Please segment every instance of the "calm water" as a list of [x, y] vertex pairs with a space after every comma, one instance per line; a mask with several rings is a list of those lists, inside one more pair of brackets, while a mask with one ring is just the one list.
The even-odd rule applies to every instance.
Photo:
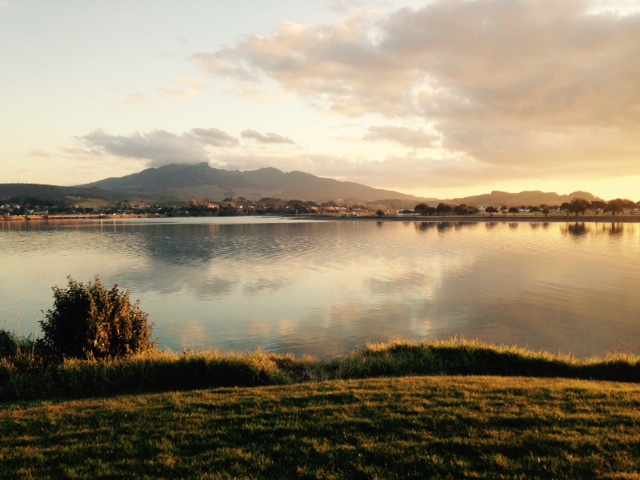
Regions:
[[455, 336], [585, 357], [617, 352], [640, 353], [640, 224], [557, 223], [393, 222], [358, 221], [312, 222], [247, 217], [225, 219], [174, 219], [79, 222], [61, 224], [0, 222], [0, 327], [26, 335], [37, 331], [37, 321], [53, 302], [51, 286], [65, 286], [67, 275], [86, 283], [98, 273], [107, 287], [114, 283], [132, 291], [132, 299], [140, 299], [142, 309], [149, 313], [161, 345], [175, 350], [213, 348], [228, 350], [263, 350], [323, 357], [345, 353], [368, 343], [392, 339], [447, 339]]

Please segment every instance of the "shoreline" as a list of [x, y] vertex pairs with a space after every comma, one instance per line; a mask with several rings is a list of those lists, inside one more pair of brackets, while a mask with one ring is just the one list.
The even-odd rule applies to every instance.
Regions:
[[568, 215], [540, 216], [527, 216], [523, 215], [505, 216], [474, 215], [418, 216], [389, 216], [377, 217], [371, 216], [349, 217], [317, 216], [302, 216], [297, 218], [319, 219], [349, 221], [358, 221], [362, 220], [369, 221], [435, 222], [472, 222], [529, 223], [640, 223], [640, 215], [608, 215], [604, 216], [598, 215], [588, 215], [572, 216]]
[[[370, 221], [385, 222], [390, 221], [413, 222], [480, 222], [489, 223], [493, 222], [506, 223], [634, 223], [640, 223], [640, 215], [636, 214], [608, 215], [551, 215], [546, 217], [537, 215], [493, 215], [479, 214], [477, 215], [455, 215], [433, 216], [408, 215], [362, 216], [305, 215], [238, 215], [232, 217], [272, 217], [277, 216], [294, 219], [344, 221]], [[132, 214], [112, 216], [104, 216], [88, 214], [51, 216], [46, 217], [38, 216], [0, 216], [0, 222], [29, 222], [88, 221], [99, 221], [156, 218], [217, 218], [215, 215], [203, 217], [190, 216], [178, 217], [169, 217], [154, 215], [136, 215]]]

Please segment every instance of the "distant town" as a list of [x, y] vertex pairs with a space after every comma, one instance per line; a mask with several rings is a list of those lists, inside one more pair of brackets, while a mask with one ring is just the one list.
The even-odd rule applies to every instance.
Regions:
[[640, 202], [618, 199], [607, 201], [598, 200], [590, 201], [580, 198], [557, 205], [485, 205], [479, 206], [441, 202], [434, 205], [419, 203], [412, 209], [395, 209], [383, 204], [367, 204], [331, 202], [318, 203], [313, 201], [287, 200], [272, 198], [265, 198], [255, 201], [243, 197], [227, 198], [221, 201], [212, 201], [208, 199], [194, 200], [174, 205], [152, 205], [142, 202], [119, 202], [109, 205], [90, 205], [91, 201], [77, 197], [66, 197], [59, 202], [24, 199], [20, 201], [6, 201], [0, 205], [0, 217], [5, 220], [27, 220], [77, 218], [96, 218], [112, 216], [133, 216], [137, 217], [154, 216], [162, 217], [199, 216], [278, 215], [308, 215], [348, 217], [373, 216], [475, 216], [533, 215], [543, 217], [551, 215], [597, 215], [602, 214], [619, 215], [640, 213]]

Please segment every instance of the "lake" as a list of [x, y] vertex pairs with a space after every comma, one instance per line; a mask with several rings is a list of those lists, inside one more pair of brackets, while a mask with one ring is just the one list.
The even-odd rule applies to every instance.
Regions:
[[385, 342], [391, 339], [434, 340], [456, 337], [572, 355], [582, 358], [622, 352], [640, 354], [640, 225], [634, 223], [454, 222], [377, 221], [368, 220], [310, 221], [269, 217], [145, 219], [53, 222], [0, 222], [0, 328], [24, 335], [37, 334], [38, 321], [53, 304], [52, 286], [65, 286], [67, 275], [86, 283], [99, 273], [104, 285], [129, 289], [155, 324], [154, 335], [162, 348], [182, 349], [261, 350], [324, 358], [347, 353], [370, 342]]

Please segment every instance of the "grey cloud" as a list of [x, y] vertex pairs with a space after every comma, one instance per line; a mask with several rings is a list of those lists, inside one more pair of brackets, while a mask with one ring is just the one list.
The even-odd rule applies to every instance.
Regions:
[[221, 130], [214, 128], [205, 129], [201, 128], [195, 128], [191, 130], [191, 134], [200, 141], [209, 145], [220, 147], [234, 147], [238, 145], [239, 141], [234, 137]]
[[208, 157], [206, 152], [200, 143], [189, 135], [178, 135], [161, 130], [156, 130], [143, 134], [137, 132], [129, 136], [115, 135], [110, 135], [102, 130], [96, 130], [80, 139], [90, 146], [114, 155], [124, 157], [151, 160], [151, 166], [160, 166], [173, 163], [191, 163], [206, 162]]
[[294, 141], [286, 137], [284, 137], [274, 133], [270, 133], [262, 134], [256, 131], [251, 129], [246, 129], [241, 134], [242, 138], [252, 139], [257, 141], [261, 143], [275, 143], [294, 144]]
[[154, 167], [175, 163], [193, 163], [208, 162], [209, 156], [203, 145], [223, 147], [232, 147], [238, 145], [238, 140], [222, 131], [214, 128], [207, 129], [195, 128], [189, 132], [179, 135], [161, 130], [156, 130], [146, 133], [137, 132], [127, 136], [123, 135], [111, 135], [102, 130], [95, 130], [79, 139], [97, 153], [104, 152], [121, 157], [149, 160]]

